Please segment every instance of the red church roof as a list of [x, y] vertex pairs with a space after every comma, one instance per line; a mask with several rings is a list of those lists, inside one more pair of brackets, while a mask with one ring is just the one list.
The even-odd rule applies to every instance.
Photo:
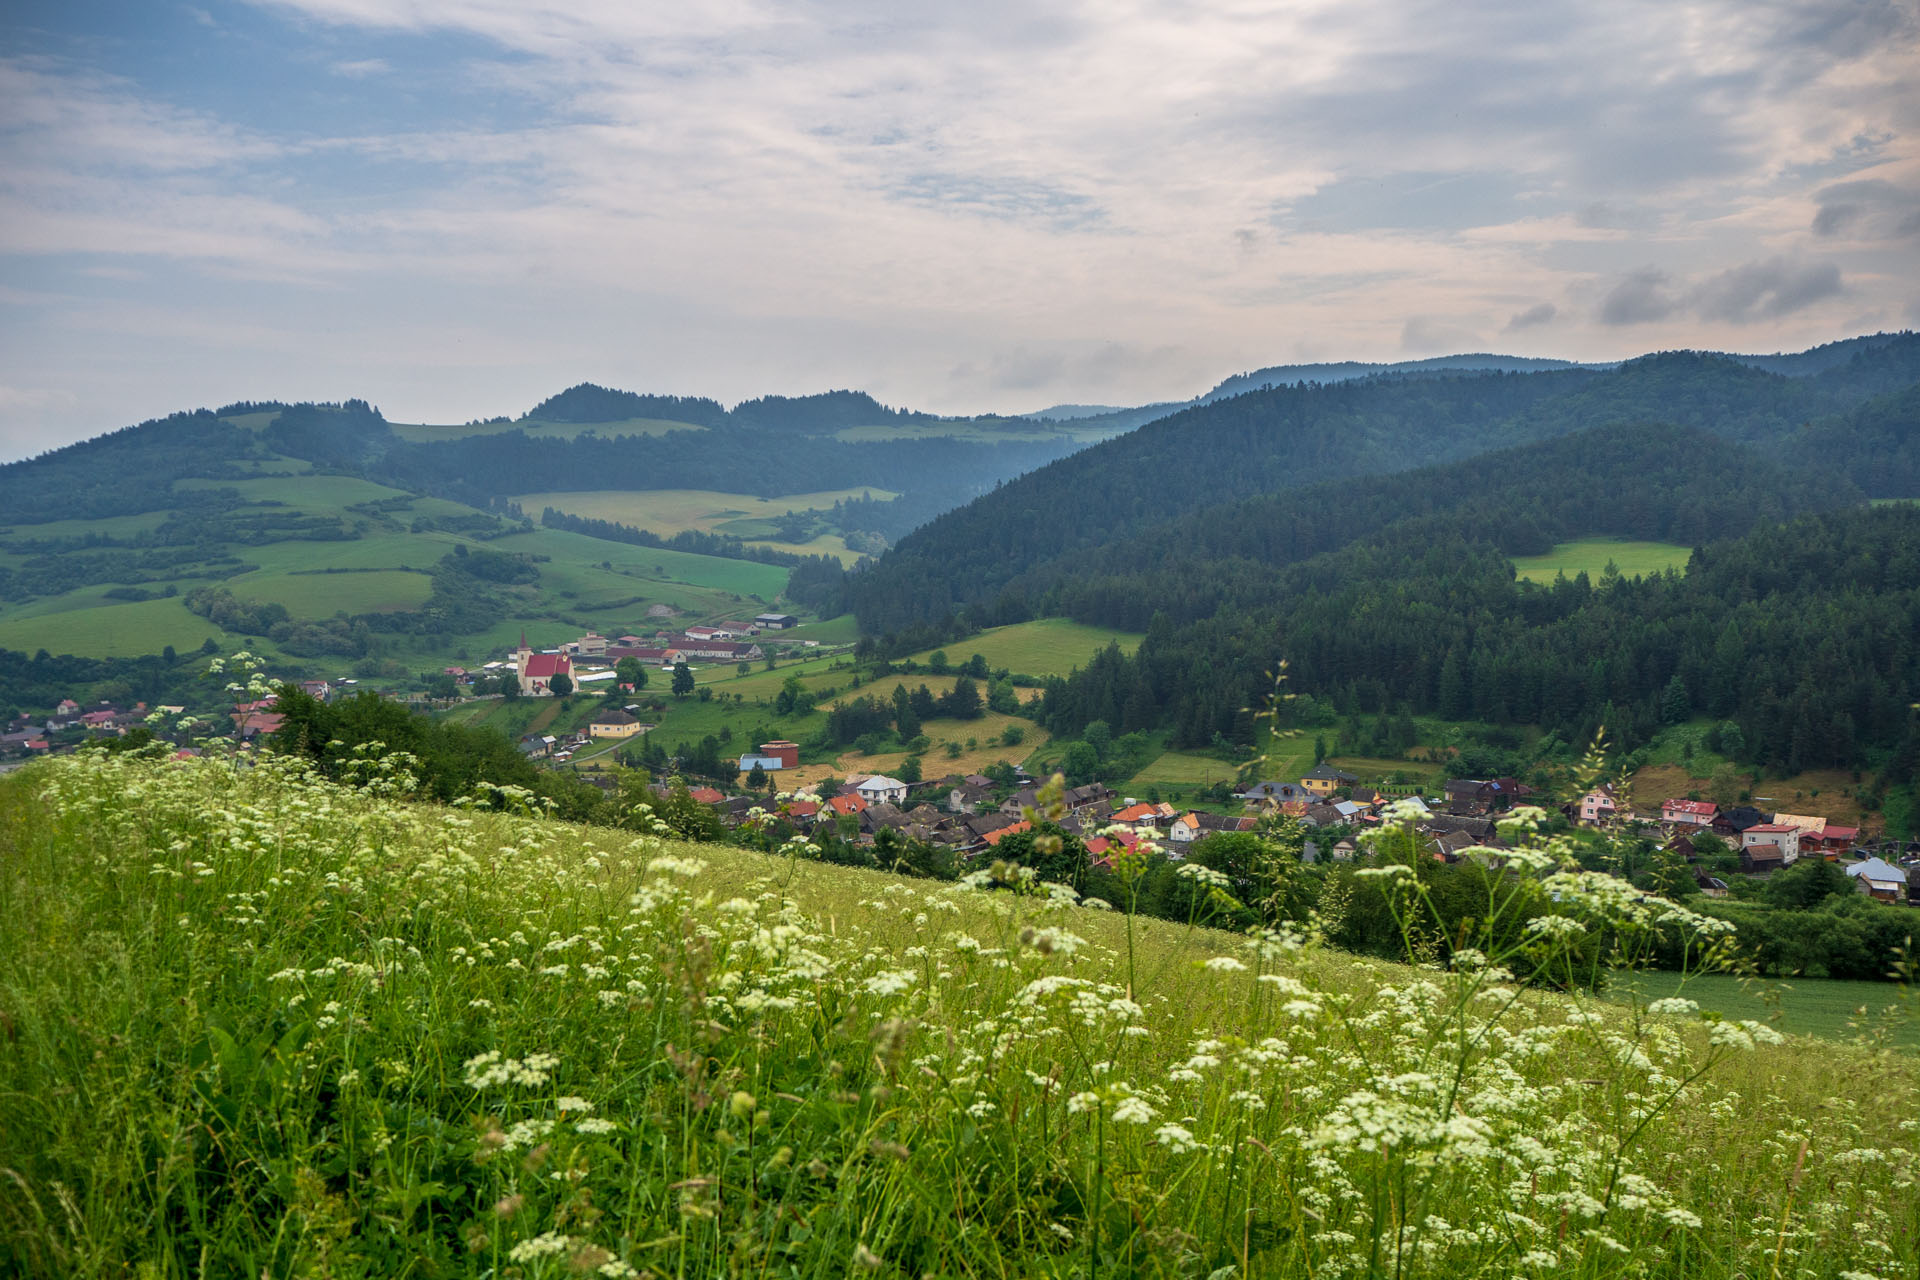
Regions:
[[530, 654], [526, 662], [525, 677], [532, 679], [550, 679], [557, 675], [570, 675], [571, 668], [570, 659], [564, 654]]

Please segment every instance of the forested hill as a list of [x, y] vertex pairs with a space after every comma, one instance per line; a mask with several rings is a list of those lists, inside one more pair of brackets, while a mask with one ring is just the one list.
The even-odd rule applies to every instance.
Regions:
[[[1300, 486], [1412, 469], [1609, 424], [1654, 422], [1706, 430], [1719, 440], [1751, 444], [1771, 456], [1803, 460], [1801, 445], [1822, 424], [1920, 381], [1920, 335], [1905, 333], [1855, 345], [1841, 362], [1802, 361], [1805, 376], [1789, 377], [1729, 357], [1683, 352], [1644, 357], [1609, 371], [1575, 370], [1369, 380], [1272, 388], [1189, 409], [1042, 468], [930, 523], [904, 540], [854, 586], [853, 605], [866, 632], [883, 633], [964, 615], [978, 621], [992, 614], [1003, 592], [1027, 575], [1061, 577], [1097, 551], [1173, 518]], [[1914, 496], [1900, 469], [1858, 468], [1849, 437], [1837, 430], [1825, 462], [1864, 481], [1870, 496]], [[1717, 465], [1710, 446], [1689, 461], [1702, 474]]]
[[1157, 613], [1181, 622], [1207, 617], [1224, 608], [1250, 608], [1281, 590], [1286, 566], [1356, 544], [1459, 539], [1489, 545], [1504, 557], [1546, 554], [1557, 543], [1597, 535], [1698, 546], [1813, 511], [1861, 504], [1863, 493], [1845, 478], [1814, 463], [1795, 470], [1704, 431], [1643, 423], [1601, 428], [1391, 476], [1335, 480], [1196, 510], [1079, 554], [1045, 563], [1011, 580], [995, 599], [973, 611], [987, 626], [1051, 615], [1141, 632]]
[[1707, 716], [1729, 723], [1727, 754], [1788, 771], [1878, 763], [1891, 754], [1903, 786], [1920, 760], [1920, 716], [1909, 709], [1920, 680], [1920, 507], [1902, 505], [1807, 515], [1696, 551], [1686, 573], [1537, 584], [1516, 580], [1506, 555], [1465, 522], [1423, 517], [1279, 572], [1254, 603], [1237, 603], [1183, 625], [1162, 613], [1131, 658], [1114, 648], [1046, 692], [1043, 718], [1057, 735], [1102, 719], [1117, 732], [1165, 726], [1179, 745], [1251, 739], [1246, 707], [1257, 705], [1276, 662], [1289, 661], [1290, 687], [1359, 712], [1431, 714], [1457, 720], [1536, 724], [1577, 744], [1605, 725], [1613, 744], [1630, 751], [1663, 725]]
[[524, 420], [586, 424], [616, 423], [637, 419], [665, 420], [709, 427], [735, 426], [810, 434], [829, 434], [846, 428], [877, 425], [935, 426], [946, 420], [935, 415], [886, 407], [864, 392], [841, 390], [799, 397], [771, 395], [745, 401], [729, 410], [711, 398], [646, 395], [582, 383], [542, 402], [527, 413]]

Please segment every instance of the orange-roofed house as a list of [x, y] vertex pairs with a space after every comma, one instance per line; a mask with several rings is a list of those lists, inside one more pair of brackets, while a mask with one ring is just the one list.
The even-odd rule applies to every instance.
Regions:
[[834, 797], [827, 802], [827, 807], [838, 815], [856, 815], [869, 807], [868, 802], [857, 794], [851, 794]]
[[1023, 820], [987, 833], [983, 838], [988, 847], [996, 847], [1001, 840], [1010, 835], [1032, 830], [1032, 822]]
[[1134, 803], [1112, 814], [1109, 821], [1117, 825], [1129, 825], [1138, 829], [1143, 827], [1150, 828], [1155, 827], [1162, 815], [1160, 811], [1162, 806], [1144, 803]]

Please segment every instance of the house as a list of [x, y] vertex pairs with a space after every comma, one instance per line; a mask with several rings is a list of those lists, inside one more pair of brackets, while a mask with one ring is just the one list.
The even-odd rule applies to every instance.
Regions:
[[606, 657], [609, 646], [607, 639], [595, 633], [589, 632], [578, 639], [563, 647], [582, 657]]
[[986, 832], [981, 838], [986, 847], [994, 848], [1006, 837], [1032, 830], [1032, 822], [1025, 820], [1021, 820]]
[[1331, 796], [1342, 787], [1349, 787], [1358, 782], [1358, 777], [1323, 763], [1303, 776], [1299, 782], [1302, 787], [1317, 796], [1324, 797]]
[[1298, 819], [1303, 824], [1314, 827], [1341, 825], [1346, 825], [1349, 820], [1338, 808], [1329, 804], [1311, 804]]
[[1703, 869], [1696, 869], [1694, 875], [1696, 885], [1704, 896], [1711, 898], [1725, 898], [1728, 893], [1728, 887], [1724, 882], [1709, 874]]
[[640, 732], [642, 727], [637, 718], [623, 709], [613, 709], [601, 712], [594, 716], [589, 725], [589, 735], [593, 738], [623, 739], [631, 737]]
[[1174, 844], [1187, 845], [1216, 832], [1236, 832], [1253, 830], [1257, 819], [1249, 816], [1230, 816], [1196, 812], [1187, 812], [1174, 820], [1169, 829], [1169, 838]]
[[1802, 832], [1801, 845], [1803, 852], [1817, 851], [1830, 855], [1849, 852], [1858, 841], [1861, 828], [1826, 823], [1819, 832]]
[[63, 699], [56, 705], [55, 718], [70, 718], [76, 716], [80, 713], [80, 705], [71, 699]]
[[1714, 832], [1728, 839], [1735, 839], [1748, 828], [1768, 821], [1767, 816], [1751, 806], [1737, 806], [1730, 808], [1723, 808], [1714, 819], [1711, 825]]
[[826, 801], [826, 808], [836, 815], [856, 815], [868, 807], [869, 802], [858, 794], [848, 794], [834, 797]]
[[949, 812], [954, 813], [974, 814], [991, 801], [993, 792], [991, 787], [975, 786], [964, 781], [960, 786], [954, 787], [949, 791], [947, 806]]
[[885, 775], [875, 775], [857, 783], [855, 787], [856, 793], [870, 804], [887, 803], [896, 804], [905, 800], [908, 792], [908, 784]]
[[756, 616], [753, 620], [758, 627], [767, 630], [784, 630], [797, 626], [799, 621], [796, 616], [779, 613], [763, 613]]
[[1710, 827], [1718, 813], [1718, 806], [1710, 802], [1675, 798], [1662, 802], [1661, 821], [1669, 826], [1682, 827]]
[[1582, 825], [1595, 827], [1611, 825], [1618, 816], [1619, 808], [1615, 795], [1610, 785], [1603, 784], [1582, 796], [1575, 803], [1575, 820]]
[[1876, 857], [1844, 867], [1845, 874], [1853, 878], [1861, 890], [1877, 900], [1895, 902], [1901, 900], [1908, 883], [1908, 872]]
[[1748, 827], [1740, 834], [1743, 852], [1758, 846], [1767, 845], [1777, 846], [1781, 851], [1783, 865], [1791, 865], [1799, 857], [1799, 828], [1779, 823], [1762, 823]]
[[260, 736], [272, 734], [280, 729], [284, 721], [283, 714], [268, 712], [253, 712], [251, 713], [233, 713], [238, 735], [243, 741], [250, 741]]
[[1760, 843], [1749, 846], [1743, 846], [1740, 850], [1741, 869], [1744, 873], [1763, 875], [1784, 867], [1784, 850], [1777, 844]]
[[727, 798], [723, 793], [713, 787], [705, 786], [700, 786], [689, 789], [689, 795], [697, 802], [706, 805], [723, 804]]
[[799, 747], [797, 743], [787, 740], [773, 740], [760, 744], [759, 751], [760, 755], [778, 758], [782, 768], [799, 768]]
[[552, 755], [556, 744], [556, 739], [550, 735], [528, 734], [522, 736], [517, 747], [523, 755], [531, 758], [536, 757], [544, 758]]
[[1131, 804], [1113, 813], [1110, 818], [1111, 824], [1132, 826], [1136, 830], [1155, 831], [1162, 816], [1161, 809], [1165, 807], [1141, 802]]
[[1288, 782], [1268, 781], [1254, 784], [1235, 796], [1244, 801], [1248, 807], [1263, 806], [1276, 807], [1287, 803], [1312, 800], [1313, 794], [1300, 784]]
[[1112, 789], [1103, 784], [1096, 782], [1079, 787], [1069, 788], [1063, 793], [1063, 802], [1070, 811], [1078, 812], [1109, 801], [1114, 797]]
[[987, 836], [993, 832], [1016, 824], [1019, 820], [1003, 814], [994, 813], [977, 815], [964, 820], [959, 824], [965, 835], [965, 842], [969, 847], [985, 845]]

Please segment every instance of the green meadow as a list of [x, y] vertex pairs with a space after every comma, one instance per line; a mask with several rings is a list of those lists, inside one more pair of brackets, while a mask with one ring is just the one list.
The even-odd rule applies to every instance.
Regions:
[[[943, 647], [950, 663], [960, 665], [977, 653], [985, 658], [990, 669], [1033, 675], [1065, 675], [1075, 668], [1084, 666], [1094, 655], [1110, 643], [1118, 643], [1124, 652], [1130, 653], [1139, 645], [1140, 635], [1084, 625], [1064, 619], [1050, 618], [986, 630]], [[927, 662], [932, 650], [914, 656], [916, 661]]]
[[1641, 577], [1671, 569], [1684, 570], [1692, 550], [1674, 544], [1595, 538], [1559, 544], [1547, 555], [1515, 558], [1513, 562], [1520, 578], [1548, 584], [1561, 572], [1570, 578], [1584, 571], [1595, 581], [1601, 576], [1609, 562], [1614, 563], [1624, 577]]
[[[1484, 963], [1410, 968], [1336, 953], [1292, 932], [1248, 935], [1135, 915], [1011, 878], [956, 885], [821, 864], [800, 842], [757, 850], [693, 845], [626, 830], [406, 802], [404, 776], [377, 771], [364, 791], [323, 783], [269, 756], [250, 767], [92, 755], [37, 764], [1, 780], [0, 1083], [8, 1104], [0, 1135], [0, 1274], [71, 1277], [597, 1277], [844, 1276], [1449, 1278], [1911, 1276], [1920, 1265], [1912, 1108], [1920, 1062], [1872, 1045], [1815, 1040], [1667, 1005], [1514, 987], [1499, 966], [1518, 952], [1489, 937]], [[1561, 888], [1561, 927], [1521, 946], [1554, 965], [1632, 907], [1582, 883]]]
[[1785, 1033], [1837, 1041], [1880, 1040], [1909, 1049], [1920, 1048], [1920, 1002], [1912, 989], [1891, 983], [1802, 978], [1779, 980], [1709, 973], [1682, 982], [1679, 974], [1651, 971], [1628, 975], [1621, 981], [1621, 998], [1647, 1000], [1682, 994], [1732, 1017], [1766, 1021]]

